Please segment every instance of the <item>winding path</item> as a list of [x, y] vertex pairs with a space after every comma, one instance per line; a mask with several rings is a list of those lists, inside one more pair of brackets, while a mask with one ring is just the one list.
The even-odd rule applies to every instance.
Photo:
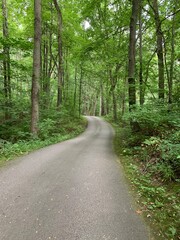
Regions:
[[132, 207], [132, 200], [123, 176], [122, 169], [116, 161], [116, 157], [113, 152], [112, 147], [113, 130], [110, 125], [96, 117], [87, 117], [89, 122], [87, 130], [77, 138], [44, 148], [16, 160], [0, 170], [0, 240], [47, 240], [51, 239], [64, 240], [149, 240], [148, 231], [141, 217], [137, 215]]

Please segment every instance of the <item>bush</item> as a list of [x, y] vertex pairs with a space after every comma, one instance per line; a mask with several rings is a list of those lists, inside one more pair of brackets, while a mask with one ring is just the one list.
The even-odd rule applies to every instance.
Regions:
[[175, 105], [171, 107], [171, 111], [169, 111], [169, 106], [167, 105], [162, 104], [161, 102], [158, 102], [154, 104], [148, 104], [138, 108], [132, 112], [126, 115], [125, 117], [129, 122], [133, 122], [137, 123], [139, 127], [139, 131], [143, 133], [143, 135], [150, 136], [155, 136], [160, 135], [158, 136], [163, 136], [164, 132], [169, 130], [170, 129], [180, 129], [180, 112], [177, 106]]
[[160, 177], [164, 180], [172, 180], [177, 178], [180, 174], [180, 110], [178, 113], [178, 108], [175, 104], [171, 106], [171, 111], [169, 110], [169, 106], [165, 105], [160, 102], [155, 103], [157, 104], [148, 104], [135, 110], [127, 115], [126, 116], [126, 120], [133, 122], [136, 122], [139, 126], [139, 131], [137, 132], [131, 131], [131, 136], [129, 136], [127, 141], [129, 146], [134, 149], [134, 153], [141, 161], [144, 166], [144, 171], [148, 171], [156, 176]]
[[[38, 149], [45, 146], [66, 140], [76, 136], [82, 132], [83, 132], [86, 126], [87, 121], [83, 118], [78, 118], [71, 115], [66, 111], [59, 112], [54, 110], [49, 111], [48, 115], [45, 115], [45, 110], [41, 115], [41, 120], [39, 124], [39, 136], [34, 139], [29, 131], [30, 122], [26, 122], [25, 127], [22, 123], [14, 122], [16, 125], [12, 124], [12, 121], [7, 121], [2, 125], [0, 127], [0, 164], [22, 154]], [[47, 116], [51, 116], [51, 118], [47, 118]]]
[[180, 172], [180, 163], [179, 159], [180, 153], [180, 144], [178, 144], [174, 143], [169, 140], [161, 140], [160, 138], [152, 137], [149, 139], [145, 140], [141, 146], [141, 152], [140, 150], [141, 156], [141, 160], [145, 162], [146, 167], [150, 168], [150, 172], [151, 171], [157, 174], [161, 175], [162, 178], [166, 180], [170, 180], [174, 179], [179, 176]]
[[57, 123], [53, 120], [49, 118], [48, 118], [46, 119], [45, 119], [41, 122], [39, 124], [39, 138], [43, 139], [41, 140], [46, 140], [44, 139], [49, 138], [47, 137], [53, 134], [51, 134], [53, 131], [54, 127], [56, 124]]

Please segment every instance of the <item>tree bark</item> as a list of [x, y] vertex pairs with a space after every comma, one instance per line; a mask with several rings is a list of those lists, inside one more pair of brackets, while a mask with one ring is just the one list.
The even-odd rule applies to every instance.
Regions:
[[41, 61], [41, 57], [40, 59], [41, 53], [41, 0], [34, 0], [34, 42], [33, 61], [33, 66], [32, 85], [32, 90], [31, 99], [32, 103], [31, 122], [31, 131], [34, 136], [37, 136], [38, 132], [39, 111], [39, 85], [40, 77]]
[[[105, 107], [105, 114], [108, 115], [110, 111], [110, 102], [109, 89], [108, 90], [109, 86], [107, 86], [106, 87], [106, 94]], [[108, 81], [107, 84], [108, 85]]]
[[54, 5], [56, 9], [58, 18], [58, 59], [59, 57], [58, 66], [58, 90], [57, 103], [57, 107], [59, 107], [62, 103], [62, 99], [63, 83], [63, 61], [62, 44], [62, 14], [59, 6], [57, 0], [53, 0]]
[[43, 44], [42, 59], [43, 59], [42, 66], [42, 88], [45, 95], [45, 102], [44, 100], [45, 104], [47, 102], [47, 98], [46, 94], [48, 89], [48, 60], [49, 51], [48, 40], [47, 41], [48, 35], [48, 27], [46, 22], [44, 25], [44, 32], [43, 30], [44, 34], [45, 38], [44, 38], [43, 42], [42, 46]]
[[[171, 54], [170, 69], [169, 74], [168, 89], [169, 87], [168, 100], [168, 101], [170, 105], [173, 101], [173, 95], [172, 97], [173, 89], [173, 85], [174, 69], [175, 53], [175, 19], [176, 15], [174, 13], [172, 21], [171, 39]], [[177, 1], [178, 0], [176, 0], [174, 8], [174, 12], [176, 11]]]
[[[3, 67], [4, 83], [4, 87], [5, 105], [5, 119], [9, 119], [10, 117], [9, 109], [11, 105], [11, 79], [10, 60], [10, 50], [8, 44], [6, 43], [7, 44], [3, 46]], [[6, 0], [2, 0], [2, 9], [3, 33], [3, 38], [7, 41], [9, 37], [8, 20], [7, 5]]]
[[64, 62], [64, 66], [65, 64], [64, 69], [65, 69], [64, 74], [64, 94], [63, 98], [64, 100], [68, 100], [69, 96], [69, 85], [70, 87], [69, 78], [69, 60], [68, 62], [69, 51], [68, 47], [66, 47], [65, 51]]
[[[41, 53], [42, 55], [42, 80], [43, 98], [43, 108], [47, 109], [50, 105], [50, 82], [52, 71], [52, 15], [51, 17], [51, 21], [49, 25], [46, 21], [46, 23], [44, 23], [43, 34], [44, 32], [44, 37], [43, 41], [41, 41], [43, 46], [42, 49]], [[51, 7], [51, 16], [52, 14], [52, 5]]]
[[158, 91], [159, 99], [164, 99], [164, 64], [163, 47], [163, 35], [161, 27], [161, 23], [159, 15], [158, 3], [157, 0], [153, 0], [153, 5], [152, 7], [154, 12], [154, 16], [156, 28], [156, 39], [157, 47], [158, 65], [158, 79], [159, 77], [158, 86]]
[[115, 70], [115, 74], [113, 76], [112, 71], [111, 69], [109, 73], [110, 75], [110, 79], [111, 85], [110, 94], [112, 95], [113, 107], [113, 117], [114, 121], [117, 121], [117, 106], [115, 93], [115, 89], [117, 81], [117, 74], [118, 71], [116, 66], [116, 68], [117, 72]]
[[82, 91], [82, 81], [83, 77], [82, 66], [81, 68], [80, 77], [79, 90], [79, 118], [81, 115], [81, 105]]
[[74, 114], [76, 111], [76, 103], [77, 89], [77, 67], [75, 67], [74, 80]]
[[139, 11], [139, 85], [140, 89], [139, 87], [140, 95], [140, 105], [143, 105], [144, 104], [144, 100], [143, 87], [144, 89], [143, 82], [143, 67], [142, 50], [142, 2], [140, 2]]
[[96, 97], [95, 98], [93, 102], [92, 103], [92, 116], [96, 116], [96, 111], [98, 99], [98, 95], [100, 95], [98, 94], [94, 96]]
[[99, 116], [104, 116], [105, 114], [104, 98], [104, 91], [103, 84], [101, 81], [100, 88], [100, 103], [99, 112]]
[[112, 94], [113, 100], [113, 116], [115, 123], [117, 120], [117, 105], [115, 92], [113, 90]]
[[50, 83], [51, 76], [54, 68], [53, 63], [53, 54], [52, 50], [53, 38], [53, 29], [52, 31], [53, 27], [53, 4], [51, 1], [51, 5], [50, 8], [51, 14], [50, 25], [48, 34], [49, 40], [49, 49], [48, 53], [49, 51], [48, 66], [48, 73], [47, 75], [48, 79], [46, 91], [47, 97], [47, 106], [49, 107], [51, 102], [50, 101], [51, 84]]
[[125, 74], [123, 82], [123, 87], [124, 91], [122, 93], [122, 109], [121, 114], [123, 118], [126, 108], [126, 94], [127, 82], [127, 78], [126, 77], [127, 65], [125, 69]]
[[134, 106], [136, 103], [136, 97], [135, 78], [135, 52], [136, 34], [136, 27], [138, 15], [139, 5], [139, 0], [133, 0], [132, 3], [132, 11], [130, 23], [130, 28], [129, 47], [129, 57], [128, 74], [129, 92], [129, 110], [131, 111]]

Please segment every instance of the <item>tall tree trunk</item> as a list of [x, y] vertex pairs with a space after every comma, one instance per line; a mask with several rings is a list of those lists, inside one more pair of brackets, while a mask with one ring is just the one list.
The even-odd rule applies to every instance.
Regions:
[[[11, 104], [11, 81], [10, 62], [10, 50], [8, 45], [6, 43], [3, 47], [3, 66], [4, 84], [5, 103], [5, 119], [9, 119], [10, 117], [9, 109]], [[7, 41], [9, 37], [8, 22], [7, 5], [6, 0], [2, 0], [2, 9], [3, 33], [4, 40]]]
[[[175, 52], [175, 20], [176, 14], [174, 14], [173, 17], [172, 22], [171, 39], [171, 54], [170, 69], [169, 74], [168, 89], [169, 87], [168, 100], [168, 101], [170, 105], [173, 101], [172, 92], [173, 94], [173, 82], [174, 72], [174, 68]], [[174, 7], [174, 13], [176, 10], [177, 4], [177, 0], [176, 1]]]
[[48, 32], [49, 36], [49, 44], [48, 48], [49, 46], [48, 53], [49, 51], [48, 61], [47, 76], [46, 87], [45, 91], [46, 93], [46, 97], [45, 104], [47, 107], [48, 109], [50, 106], [50, 94], [51, 88], [50, 84], [51, 76], [51, 72], [53, 67], [52, 64], [53, 60], [52, 59], [52, 31], [51, 27], [53, 26], [50, 26], [49, 33]]
[[101, 81], [100, 90], [100, 103], [99, 112], [99, 116], [104, 116], [105, 114], [104, 98], [104, 93], [103, 84]]
[[43, 31], [44, 35], [44, 39], [40, 42], [42, 42], [42, 48], [41, 52], [42, 58], [42, 79], [41, 78], [42, 84], [43, 102], [43, 106], [45, 109], [49, 108], [50, 102], [50, 82], [52, 66], [52, 28], [52, 20], [49, 26], [48, 22], [44, 24], [44, 28]]
[[113, 115], [114, 121], [117, 121], [117, 105], [115, 92], [114, 89], [112, 93], [113, 101]]
[[81, 104], [82, 98], [81, 100], [82, 96], [82, 82], [83, 76], [82, 67], [81, 65], [81, 69], [80, 72], [81, 70], [80, 74], [80, 78], [79, 91], [79, 118], [81, 115]]
[[[127, 81], [126, 74], [125, 75], [123, 82], [123, 86], [124, 90], [122, 94], [122, 111], [121, 112], [123, 118], [126, 108], [126, 95]], [[124, 72], [126, 73], [126, 71]]]
[[33, 66], [32, 85], [32, 90], [31, 99], [32, 103], [31, 122], [31, 131], [34, 136], [37, 136], [38, 132], [39, 111], [39, 83], [40, 79], [41, 59], [41, 13], [41, 0], [34, 0], [34, 42], [33, 61]]
[[41, 42], [43, 42], [42, 57], [43, 61], [42, 62], [42, 86], [43, 92], [45, 95], [45, 99], [46, 97], [47, 88], [48, 82], [48, 58], [49, 52], [48, 39], [47, 41], [48, 37], [48, 27], [46, 22], [44, 25], [44, 40]]
[[76, 111], [76, 103], [77, 89], [77, 67], [75, 67], [75, 71], [74, 75], [75, 73], [74, 78], [74, 114]]
[[158, 86], [158, 91], [159, 99], [164, 99], [164, 64], [163, 47], [163, 35], [161, 27], [161, 23], [159, 15], [158, 3], [157, 0], [153, 0], [153, 5], [152, 7], [154, 12], [154, 16], [156, 28], [156, 37], [157, 47], [158, 65], [158, 79], [159, 77]]
[[140, 105], [143, 105], [144, 103], [143, 85], [143, 66], [142, 51], [142, 1], [140, 2], [139, 11], [139, 80], [140, 90], [139, 88], [140, 94]]
[[53, 38], [52, 40], [53, 33], [53, 29], [52, 31], [53, 25], [53, 4], [51, 1], [51, 5], [50, 8], [51, 14], [50, 25], [48, 30], [50, 30], [47, 33], [49, 41], [48, 42], [48, 51], [49, 55], [46, 57], [48, 57], [47, 74], [47, 78], [45, 91], [46, 95], [45, 100], [45, 105], [48, 109], [50, 106], [50, 94], [51, 88], [50, 83], [51, 77], [53, 70], [53, 57], [52, 50]]
[[56, 8], [58, 19], [58, 59], [59, 57], [58, 66], [58, 90], [57, 103], [57, 107], [59, 107], [62, 103], [62, 99], [63, 83], [63, 61], [62, 44], [62, 14], [59, 6], [57, 0], [53, 0], [55, 8]]
[[124, 67], [124, 76], [123, 81], [122, 96], [122, 109], [121, 113], [122, 117], [123, 117], [126, 110], [126, 100], [127, 94], [126, 96], [128, 87], [127, 77], [128, 65], [128, 61]]
[[96, 116], [96, 111], [97, 107], [98, 97], [99, 94], [95, 95], [95, 98], [92, 104], [92, 116]]
[[136, 27], [138, 15], [139, 5], [139, 0], [132, 0], [132, 10], [130, 24], [130, 28], [129, 47], [129, 57], [128, 74], [129, 92], [129, 110], [131, 111], [133, 107], [136, 103], [136, 97], [135, 78], [135, 52], [136, 34]]
[[117, 121], [117, 105], [115, 93], [115, 89], [117, 84], [118, 73], [121, 66], [121, 64], [120, 63], [116, 63], [115, 69], [114, 72], [110, 69], [109, 74], [111, 86], [110, 91], [112, 97], [113, 103], [113, 115], [114, 121]]
[[[105, 81], [107, 82], [106, 85], [106, 92], [105, 107], [105, 114], [108, 115], [110, 111], [110, 103], [109, 88], [109, 81]], [[109, 73], [110, 72], [106, 71], [106, 77], [109, 78]]]
[[112, 74], [112, 70], [109, 71], [110, 77], [111, 86], [110, 93], [112, 97], [113, 107], [113, 115], [114, 121], [117, 121], [117, 106], [116, 101], [115, 90], [117, 79], [117, 75], [115, 75], [116, 73], [114, 75]]
[[99, 105], [99, 115], [101, 118], [102, 114], [102, 95], [101, 90], [100, 88], [100, 92]]
[[68, 60], [69, 52], [68, 46], [65, 51], [65, 55], [64, 60], [65, 58], [64, 63], [65, 61], [65, 65], [64, 69], [65, 67], [64, 76], [64, 94], [63, 99], [65, 100], [67, 99], [68, 101], [69, 95], [69, 83], [70, 85], [69, 80], [69, 64]]

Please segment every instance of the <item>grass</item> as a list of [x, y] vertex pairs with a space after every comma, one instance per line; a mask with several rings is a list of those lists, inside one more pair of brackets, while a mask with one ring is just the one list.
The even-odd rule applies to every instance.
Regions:
[[179, 197], [180, 193], [178, 180], [176, 181], [162, 181], [158, 178], [154, 177], [156, 174], [149, 173], [148, 171], [144, 171], [144, 169], [140, 160], [136, 154], [134, 157], [133, 153], [132, 148], [128, 146], [127, 140], [130, 135], [128, 128], [123, 128], [118, 125], [113, 124], [116, 131], [116, 135], [114, 141], [114, 146], [116, 154], [119, 156], [120, 161], [124, 168], [125, 173], [129, 181], [131, 188], [133, 191], [137, 202], [139, 207], [137, 214], [143, 215], [145, 219], [150, 226], [154, 239], [159, 240], [179, 240], [180, 238], [179, 226], [180, 212]]
[[13, 159], [26, 154], [33, 151], [44, 147], [53, 144], [67, 140], [73, 138], [77, 136], [85, 130], [87, 123], [86, 119], [82, 118], [74, 118], [69, 116], [68, 118], [64, 118], [60, 120], [56, 121], [55, 121], [51, 119], [47, 119], [40, 124], [40, 131], [39, 138], [34, 139], [31, 137], [26, 137], [26, 139], [22, 140], [23, 136], [26, 135], [30, 136], [28, 135], [30, 134], [21, 132], [20, 135], [24, 135], [18, 137], [21, 138], [13, 142], [5, 140], [4, 140], [0, 142], [0, 166], [6, 165], [5, 164], [5, 163]]

